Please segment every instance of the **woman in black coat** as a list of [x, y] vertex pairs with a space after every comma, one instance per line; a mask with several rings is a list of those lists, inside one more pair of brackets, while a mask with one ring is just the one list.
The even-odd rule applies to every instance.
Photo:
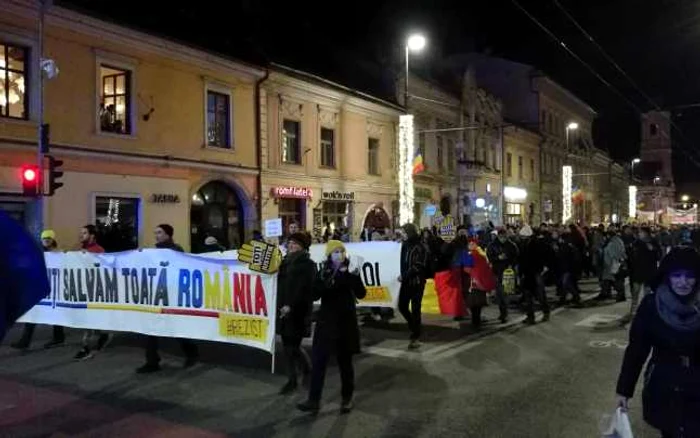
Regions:
[[315, 413], [319, 411], [327, 364], [332, 354], [337, 357], [342, 387], [341, 391], [342, 399], [341, 412], [346, 413], [353, 409], [354, 374], [352, 356], [360, 352], [360, 335], [356, 312], [356, 301], [365, 297], [366, 291], [359, 275], [348, 270], [349, 263], [343, 242], [332, 240], [327, 243], [326, 250], [327, 259], [314, 284], [314, 299], [322, 299], [314, 334], [312, 356], [312, 373], [308, 400], [298, 405], [299, 410]]
[[631, 326], [629, 339], [617, 385], [618, 406], [627, 409], [641, 371], [651, 352], [651, 357], [645, 371], [642, 397], [644, 418], [647, 423], [661, 431], [664, 438], [700, 437], [700, 335], [700, 256], [693, 248], [674, 248], [662, 261], [658, 278], [653, 287], [654, 292], [643, 299]]
[[308, 252], [310, 241], [304, 233], [294, 233], [288, 238], [287, 247], [287, 253], [282, 261], [278, 273], [278, 296], [277, 300], [278, 312], [277, 332], [281, 334], [288, 376], [288, 381], [280, 391], [281, 395], [291, 394], [297, 387], [297, 365], [301, 368], [304, 376], [308, 376], [310, 369], [310, 360], [301, 347], [302, 338], [310, 336], [311, 330], [311, 319], [313, 307], [312, 287], [316, 276], [316, 265], [311, 259]]

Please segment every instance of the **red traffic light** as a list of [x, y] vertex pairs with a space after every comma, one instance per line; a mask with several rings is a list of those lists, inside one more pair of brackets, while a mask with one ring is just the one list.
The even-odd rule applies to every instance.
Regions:
[[37, 176], [36, 170], [31, 168], [28, 168], [23, 171], [23, 178], [25, 181], [32, 182], [36, 180]]

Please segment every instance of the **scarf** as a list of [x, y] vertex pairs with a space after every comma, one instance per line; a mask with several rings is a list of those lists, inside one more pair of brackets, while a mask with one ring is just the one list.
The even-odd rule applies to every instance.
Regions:
[[656, 304], [659, 315], [666, 324], [679, 331], [691, 331], [700, 330], [700, 311], [697, 293], [687, 305], [682, 301], [670, 290], [669, 286], [665, 284], [661, 284], [658, 288], [655, 294]]

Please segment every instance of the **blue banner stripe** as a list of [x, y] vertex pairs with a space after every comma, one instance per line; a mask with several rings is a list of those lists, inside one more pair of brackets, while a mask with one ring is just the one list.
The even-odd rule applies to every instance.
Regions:
[[53, 306], [53, 303], [50, 301], [43, 300], [39, 302], [38, 301], [37, 305], [48, 306]]
[[83, 309], [87, 309], [87, 303], [66, 303], [59, 302], [55, 303], [56, 307], [71, 308]]

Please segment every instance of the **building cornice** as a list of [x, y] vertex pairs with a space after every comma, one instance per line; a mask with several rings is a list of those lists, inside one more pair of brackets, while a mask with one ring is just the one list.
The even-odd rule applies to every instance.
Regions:
[[[163, 38], [98, 19], [58, 6], [52, 6], [47, 9], [45, 17], [47, 25], [59, 27], [63, 29], [108, 41], [115, 44], [147, 53], [163, 56], [174, 60], [228, 73], [234, 72], [250, 80], [261, 79], [265, 73], [265, 69], [236, 61]], [[18, 0], [3, 0], [3, 13], [13, 14], [31, 20], [36, 19], [38, 13], [37, 2]]]

